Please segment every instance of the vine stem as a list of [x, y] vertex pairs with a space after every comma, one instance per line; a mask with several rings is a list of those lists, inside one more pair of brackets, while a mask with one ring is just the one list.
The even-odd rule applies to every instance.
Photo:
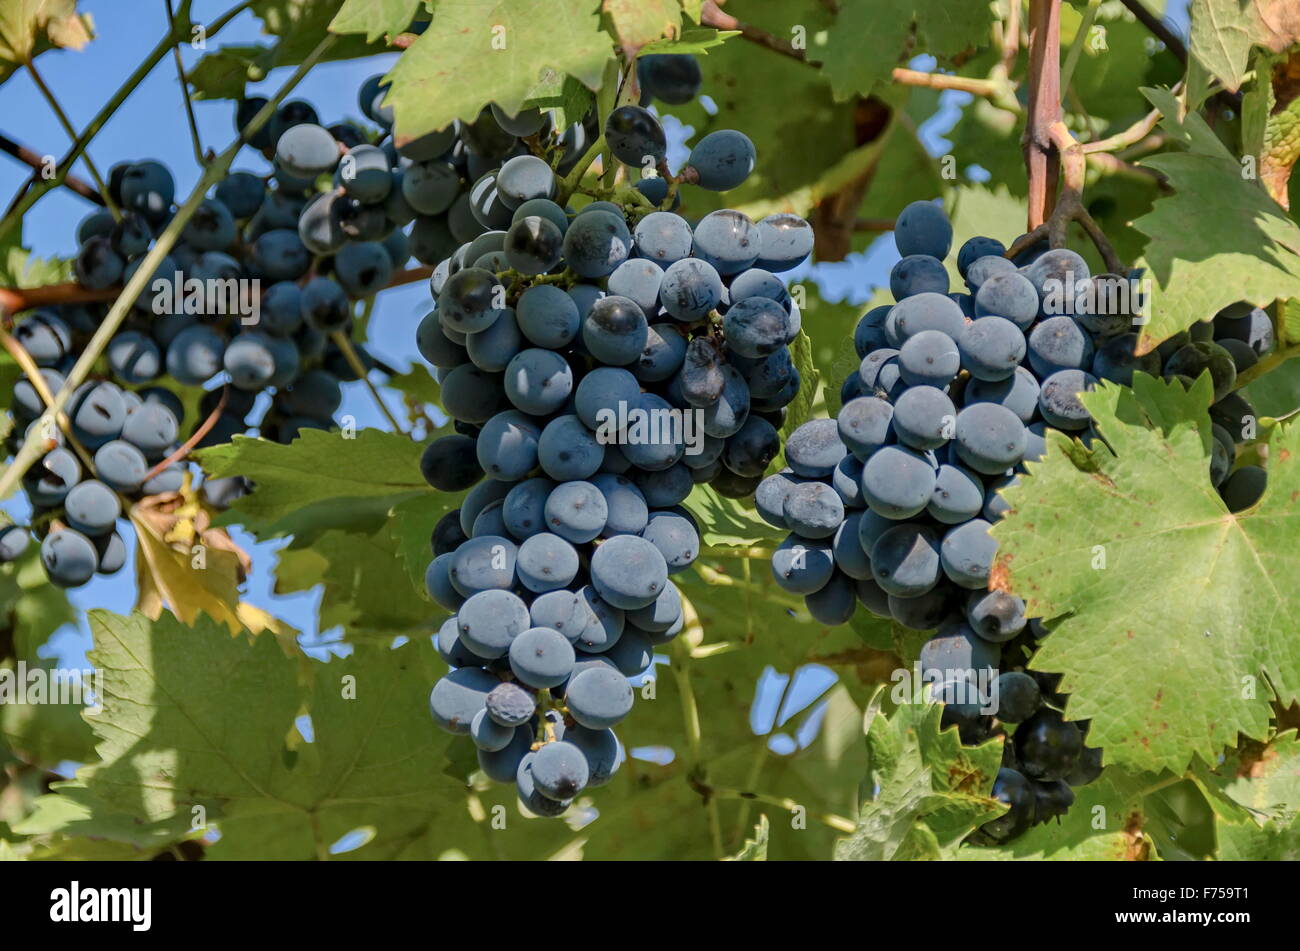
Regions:
[[[187, 82], [179, 42], [172, 45], [172, 51], [191, 138], [192, 145], [198, 166], [201, 168], [206, 164], [206, 160], [191, 100], [188, 93]], [[164, 0], [169, 25], [174, 36], [176, 30], [176, 23], [172, 0]]]
[[[48, 191], [61, 184], [74, 163], [85, 151], [90, 142], [126, 99], [170, 50], [176, 40], [175, 31], [170, 29], [110, 99], [76, 139], [68, 153], [57, 163], [54, 179], [43, 179], [38, 172], [30, 178], [11, 203], [0, 225], [0, 239], [5, 238], [22, 219], [28, 209]], [[249, 5], [242, 2], [237, 8], [215, 22], [208, 32], [209, 38], [233, 18], [232, 13], [241, 11]], [[182, 0], [178, 16], [181, 21], [188, 22], [191, 0]]]
[[[0, 152], [6, 153], [27, 165], [37, 173], [43, 172], [46, 166], [43, 156], [0, 132]], [[92, 185], [77, 177], [70, 174], [65, 176], [62, 185], [84, 198], [102, 207], [106, 205], [105, 199]]]
[[1088, 0], [1088, 4], [1084, 12], [1083, 17], [1068, 51], [1065, 63], [1062, 69], [1060, 84], [1062, 91], [1070, 88], [1071, 80], [1084, 46], [1092, 29], [1101, 0]]
[[[31, 78], [51, 108], [60, 124], [74, 144], [77, 140], [77, 132], [52, 90], [46, 83], [36, 67], [34, 60], [28, 60], [25, 65]], [[81, 157], [114, 219], [121, 220], [121, 212], [114, 204], [104, 181], [88, 152], [83, 152]]]
[[64, 385], [40, 418], [41, 426], [34, 427], [0, 479], [0, 498], [7, 497], [41, 453], [41, 432], [62, 412], [73, 392], [84, 380], [146, 286], [164, 257], [168, 254], [210, 187], [224, 176], [247, 140], [269, 121], [280, 104], [324, 55], [337, 38], [328, 34], [304, 60], [274, 96], [247, 125], [239, 137], [208, 166], [188, 198], [168, 224], [112, 306], [83, 352], [67, 375]]
[[352, 370], [364, 383], [378, 407], [397, 433], [406, 435], [405, 431], [397, 421], [383, 400], [381, 395], [369, 378], [367, 370], [358, 355], [350, 339], [341, 331], [335, 331], [330, 334], [331, 339], [343, 354], [346, 361]]
[[1022, 140], [1022, 145], [1028, 177], [1028, 228], [1031, 232], [1044, 224], [1052, 214], [1060, 173], [1060, 158], [1050, 137], [1050, 129], [1061, 117], [1060, 54], [1060, 0], [1030, 0], [1029, 25], [1029, 63], [1028, 120]]
[[[698, 791], [708, 788], [707, 767], [703, 761], [701, 719], [690, 676], [691, 654], [690, 639], [702, 633], [702, 625], [692, 602], [683, 595], [682, 600], [684, 627], [680, 635], [674, 640], [671, 651], [671, 667], [680, 693], [689, 760], [688, 782]], [[715, 857], [721, 859], [724, 854], [722, 839], [720, 814], [716, 802], [711, 796], [705, 795], [705, 807]]]
[[557, 203], [563, 206], [578, 188], [583, 177], [597, 158], [603, 151], [605, 147], [605, 141], [603, 133], [589, 148], [579, 161], [561, 181], [556, 198]]
[[[732, 799], [763, 802], [792, 812], [805, 807], [793, 799], [745, 790], [738, 790], [722, 787], [709, 787], [709, 793], [712, 797], [720, 799]], [[856, 823], [845, 817], [831, 813], [824, 813], [808, 810], [806, 814], [828, 827], [847, 834], [852, 834], [857, 828]]]

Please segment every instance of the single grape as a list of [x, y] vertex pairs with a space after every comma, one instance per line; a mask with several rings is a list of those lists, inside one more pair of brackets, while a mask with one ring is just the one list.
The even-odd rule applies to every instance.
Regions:
[[758, 227], [749, 217], [738, 211], [725, 209], [709, 213], [694, 228], [693, 248], [695, 257], [712, 265], [719, 274], [726, 276], [736, 275], [754, 265], [760, 252], [761, 239]]
[[[879, 515], [892, 519], [911, 518], [924, 510], [933, 496], [936, 478], [936, 466], [933, 461], [915, 450], [895, 445], [887, 445], [879, 449], [866, 461], [862, 476], [863, 495], [870, 509]], [[958, 432], [960, 436], [960, 414], [958, 420]]]
[[954, 583], [966, 588], [985, 588], [997, 549], [997, 542], [988, 533], [991, 524], [982, 519], [973, 519], [946, 531], [944, 535], [941, 550], [942, 566], [945, 573]]
[[648, 338], [648, 325], [645, 314], [635, 302], [625, 297], [607, 296], [595, 302], [582, 324], [582, 341], [591, 355], [603, 363], [615, 366], [624, 366], [635, 362], [645, 348]]
[[567, 638], [558, 631], [543, 627], [532, 627], [515, 637], [509, 648], [509, 658], [511, 670], [520, 681], [533, 688], [540, 689], [559, 686], [569, 678], [575, 659], [574, 649]]
[[652, 212], [638, 222], [634, 232], [634, 243], [638, 255], [666, 267], [680, 260], [690, 257], [693, 247], [694, 235], [690, 226], [682, 216], [669, 212]]
[[969, 239], [963, 244], [958, 253], [957, 260], [957, 267], [962, 277], [970, 280], [968, 272], [972, 265], [979, 259], [990, 256], [1001, 258], [1006, 249], [1002, 242], [990, 237], [977, 236]]
[[949, 289], [949, 280], [947, 272], [942, 262], [928, 255], [910, 255], [903, 258], [892, 268], [889, 279], [891, 292], [896, 300], [901, 302], [906, 298], [917, 294], [931, 292], [946, 297]]
[[1039, 407], [1045, 421], [1055, 428], [1068, 431], [1078, 431], [1086, 428], [1092, 419], [1079, 395], [1090, 390], [1097, 384], [1096, 378], [1082, 370], [1066, 369], [1054, 372], [1043, 380], [1039, 396]]
[[828, 583], [833, 574], [835, 565], [832, 547], [827, 541], [804, 538], [792, 533], [778, 547], [772, 556], [772, 569], [774, 580], [784, 590], [795, 594], [808, 595], [818, 591]]
[[569, 268], [582, 277], [592, 279], [608, 276], [630, 255], [632, 247], [631, 235], [621, 215], [602, 210], [595, 210], [579, 215], [564, 233], [563, 254]]
[[99, 555], [92, 542], [79, 532], [71, 529], [57, 529], [50, 532], [42, 542], [40, 552], [41, 561], [49, 580], [58, 586], [67, 588], [80, 586], [90, 580], [98, 568]]
[[975, 403], [966, 406], [957, 414], [954, 443], [958, 457], [973, 470], [988, 475], [1000, 475], [1021, 461], [1026, 447], [1025, 424], [1009, 408], [993, 403]]
[[606, 729], [614, 726], [630, 712], [634, 699], [631, 687], [624, 676], [615, 669], [597, 667], [585, 670], [575, 676], [566, 688], [566, 702], [572, 717], [581, 725], [590, 729]]
[[696, 184], [709, 191], [728, 191], [742, 184], [755, 167], [756, 155], [753, 143], [743, 133], [733, 130], [718, 130], [703, 137], [691, 150], [687, 162]]
[[951, 248], [953, 233], [952, 226], [943, 210], [936, 203], [929, 201], [915, 201], [905, 207], [895, 220], [894, 239], [900, 255], [927, 255], [940, 260], [944, 259]]

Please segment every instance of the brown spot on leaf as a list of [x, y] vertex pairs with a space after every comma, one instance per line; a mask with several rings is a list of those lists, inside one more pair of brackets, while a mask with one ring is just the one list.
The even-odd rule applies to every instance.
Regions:
[[1150, 844], [1143, 832], [1143, 814], [1139, 811], [1135, 811], [1128, 816], [1124, 826], [1123, 833], [1127, 841], [1124, 858], [1128, 861], [1148, 861], [1150, 857]]
[[997, 557], [990, 571], [988, 587], [990, 591], [1000, 591], [1011, 594], [1011, 583], [1009, 563], [1015, 556], [1007, 553]]
[[1153, 707], [1155, 709], [1159, 709], [1161, 705], [1163, 694], [1163, 688], [1159, 688], [1155, 697]]

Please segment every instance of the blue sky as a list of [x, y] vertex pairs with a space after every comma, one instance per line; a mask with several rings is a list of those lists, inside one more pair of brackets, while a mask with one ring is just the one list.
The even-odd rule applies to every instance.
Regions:
[[[82, 0], [78, 8], [94, 17], [97, 36], [82, 52], [54, 52], [37, 60], [43, 76], [78, 129], [85, 126], [112, 91], [146, 55], [166, 27], [162, 3], [153, 0]], [[186, 195], [198, 180], [174, 64], [169, 57], [157, 67], [99, 134], [88, 151], [103, 174], [117, 161], [154, 158], [173, 169], [178, 197]], [[63, 154], [69, 140], [26, 72], [21, 70], [0, 89], [4, 131], [39, 153]], [[427, 286], [422, 283], [382, 293], [370, 326], [370, 349], [390, 365], [401, 368], [411, 364], [415, 326], [429, 307]], [[293, 93], [314, 103], [327, 123], [356, 114], [355, 91], [366, 77], [388, 69], [395, 54], [363, 60], [320, 65]], [[27, 215], [24, 243], [39, 255], [69, 256], [74, 250], [77, 223], [92, 206], [66, 189], [55, 189]], [[302, 630], [308, 643], [321, 636], [314, 626], [318, 595], [277, 596], [271, 593], [275, 545], [261, 544], [236, 529], [233, 537], [251, 553], [255, 567], [245, 597]], [[828, 298], [866, 301], [898, 257], [888, 237], [846, 262], [806, 269]], [[69, 594], [81, 611], [94, 607], [129, 613], [136, 595], [130, 565], [113, 578], [99, 578]], [[220, 151], [234, 135], [231, 102], [196, 102], [195, 111], [203, 145]], [[967, 95], [944, 92], [938, 112], [922, 128], [922, 138], [934, 155], [944, 152], [943, 132], [952, 126]], [[800, 673], [778, 720], [782, 723], [829, 687], [830, 671], [809, 669]], [[84, 625], [57, 632], [47, 649], [65, 664], [81, 666], [91, 638]], [[753, 720], [756, 733], [770, 731], [784, 680], [773, 671], [759, 687]], [[346, 386], [342, 412], [354, 415], [360, 426], [388, 427], [360, 383]], [[251, 43], [260, 39], [260, 22], [246, 12], [227, 26], [214, 44]], [[11, 196], [28, 175], [27, 167], [0, 155], [0, 194]], [[230, 1], [195, 0], [194, 19], [203, 23], [222, 14]], [[261, 172], [266, 165], [259, 154], [247, 150], [234, 167]], [[815, 715], [800, 729], [799, 746], [810, 742], [820, 719]], [[254, 90], [277, 89], [289, 71], [277, 70]], [[1175, 0], [1173, 21], [1185, 32], [1187, 0]], [[4, 506], [18, 520], [26, 518], [26, 504], [16, 498]], [[772, 741], [780, 753], [793, 750], [796, 739], [784, 738]], [[202, 54], [187, 47], [183, 50], [186, 66], [192, 66]], [[680, 154], [681, 129], [672, 130]], [[79, 165], [76, 173], [89, 180], [87, 170]], [[400, 417], [400, 400], [392, 403]], [[922, 58], [917, 68], [931, 67]]]

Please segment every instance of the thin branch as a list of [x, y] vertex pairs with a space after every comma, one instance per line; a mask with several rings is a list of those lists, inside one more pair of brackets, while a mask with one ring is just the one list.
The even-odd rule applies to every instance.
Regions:
[[[780, 54], [804, 62], [809, 62], [804, 52], [793, 47], [790, 42], [745, 23], [722, 11], [714, 0], [704, 0], [701, 10], [700, 24], [724, 31], [738, 31], [744, 39]], [[819, 69], [821, 64], [808, 63]]]
[[[212, 185], [226, 175], [236, 156], [250, 137], [269, 121], [280, 104], [324, 55], [337, 39], [334, 35], [327, 35], [304, 60], [270, 101], [262, 108], [239, 136], [206, 169], [190, 195], [160, 235], [95, 332], [86, 348], [66, 376], [64, 385], [39, 420], [45, 427], [63, 410], [76, 388], [84, 381], [109, 342], [121, 325], [138, 297], [145, 289], [162, 260], [170, 251]], [[10, 465], [0, 477], [0, 499], [8, 497], [41, 453], [41, 425], [25, 439]]]
[[[72, 142], [77, 142], [77, 132], [52, 91], [44, 81], [34, 62], [30, 60], [26, 63], [27, 72], [55, 114], [60, 124]], [[113, 215], [114, 219], [120, 219], [121, 213], [113, 202], [106, 184], [92, 160], [88, 152], [83, 152], [81, 157], [97, 186], [100, 194], [104, 198], [106, 206]]]
[[173, 464], [187, 457], [190, 453], [215, 425], [227, 404], [229, 384], [222, 387], [221, 395], [215, 408], [186, 441], [173, 452], [150, 469], [146, 474], [142, 482], [147, 482]]
[[[200, 169], [207, 163], [191, 100], [188, 91], [188, 87], [179, 42], [172, 47], [173, 55], [182, 98], [186, 113], [194, 153]], [[176, 29], [176, 24], [172, 0], [165, 0], [165, 6], [170, 27], [174, 35]]]
[[1001, 47], [1000, 65], [1005, 75], [1010, 75], [1018, 58], [1020, 39], [1020, 10], [1022, 0], [1007, 0], [1008, 12], [1006, 20], [998, 25], [1000, 32], [999, 40]]
[[366, 386], [376, 404], [393, 428], [394, 432], [405, 435], [405, 431], [390, 411], [378, 390], [370, 380], [367, 369], [360, 359], [350, 339], [341, 331], [336, 331], [330, 334], [331, 339], [342, 353], [350, 368]]
[[[43, 173], [48, 166], [43, 156], [0, 133], [0, 151], [10, 155], [22, 162], [38, 173]], [[90, 184], [70, 174], [64, 177], [63, 185], [88, 200], [102, 207], [106, 204], [104, 197]]]
[[1171, 191], [1168, 185], [1167, 176], [1155, 169], [1129, 163], [1112, 154], [1101, 152], [1089, 153], [1085, 152], [1088, 164], [1104, 173], [1122, 176], [1133, 180], [1155, 185], [1163, 191]]
[[899, 67], [892, 70], [893, 81], [901, 85], [915, 86], [929, 88], [961, 91], [985, 98], [995, 98], [1002, 94], [1005, 85], [994, 80], [958, 76], [942, 73], [918, 71]]
[[[1156, 108], [1151, 111], [1124, 130], [1105, 138], [1081, 144], [1084, 153], [1103, 152], [1115, 152], [1138, 144], [1152, 132], [1162, 117], [1162, 113]], [[1181, 80], [1171, 90], [1174, 95], [1180, 94], [1183, 84]]]
[[1072, 77], [1085, 44], [1091, 31], [1101, 0], [1089, 0], [1080, 24], [1071, 43], [1061, 75], [1060, 83], [1062, 90], [1069, 90]]
[[1161, 19], [1146, 9], [1141, 0], [1121, 0], [1122, 4], [1128, 9], [1143, 26], [1165, 45], [1168, 50], [1184, 64], [1188, 62], [1188, 54], [1187, 49], [1181, 38], [1176, 35]]

